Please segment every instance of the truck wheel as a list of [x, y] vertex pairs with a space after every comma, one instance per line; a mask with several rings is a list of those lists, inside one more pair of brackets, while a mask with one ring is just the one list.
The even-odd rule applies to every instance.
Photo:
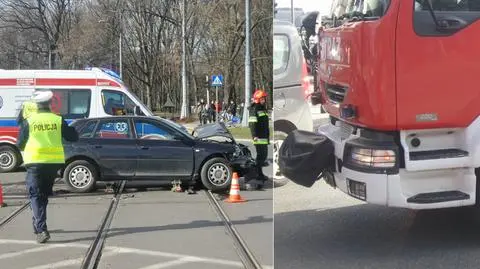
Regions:
[[0, 173], [4, 173], [13, 171], [19, 166], [21, 161], [21, 157], [17, 150], [14, 147], [6, 145], [7, 146], [0, 146]]
[[67, 185], [72, 192], [77, 193], [87, 193], [92, 191], [95, 187], [97, 181], [99, 177], [97, 168], [93, 164], [88, 161], [84, 160], [76, 160], [67, 165], [63, 177]]
[[201, 180], [204, 187], [213, 192], [219, 192], [224, 191], [228, 189], [231, 183], [233, 174], [230, 165], [226, 159], [218, 157], [216, 157], [207, 161], [203, 166], [201, 170]]

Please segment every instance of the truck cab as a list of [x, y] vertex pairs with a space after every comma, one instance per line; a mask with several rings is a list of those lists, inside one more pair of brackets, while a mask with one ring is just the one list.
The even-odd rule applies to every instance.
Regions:
[[316, 97], [330, 116], [330, 123], [318, 128], [317, 133], [326, 137], [334, 147], [332, 166], [323, 173], [328, 183], [352, 196], [370, 203], [395, 207], [422, 209], [467, 206], [475, 204], [478, 187], [476, 172], [480, 164], [480, 91], [476, 90], [477, 81], [476, 75], [480, 73], [480, 1], [434, 0], [334, 0], [329, 14], [317, 34], [318, 41], [315, 58], [316, 70]]

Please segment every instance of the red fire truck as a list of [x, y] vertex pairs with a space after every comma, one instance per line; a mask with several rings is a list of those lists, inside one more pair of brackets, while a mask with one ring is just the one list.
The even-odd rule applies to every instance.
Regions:
[[[473, 205], [478, 201], [480, 156], [480, 92], [478, 88], [480, 71], [480, 0], [333, 0], [331, 15], [323, 17], [322, 26], [317, 32], [315, 26], [316, 14], [305, 17], [304, 24], [308, 40], [314, 32], [318, 39], [314, 55], [316, 91], [311, 99], [320, 103], [330, 116], [330, 123], [318, 128], [317, 133], [324, 137], [333, 146], [322, 154], [331, 156], [327, 166], [322, 167], [323, 178], [331, 185], [352, 196], [370, 203], [394, 207], [421, 209], [455, 207]], [[318, 180], [314, 177], [305, 180]]]

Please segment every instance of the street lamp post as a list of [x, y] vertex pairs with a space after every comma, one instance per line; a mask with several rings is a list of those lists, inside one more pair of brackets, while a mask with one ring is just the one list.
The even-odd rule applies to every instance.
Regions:
[[248, 124], [249, 111], [248, 110], [250, 106], [251, 90], [251, 54], [250, 49], [251, 49], [250, 16], [250, 0], [245, 0], [246, 15], [245, 24], [245, 82], [245, 99], [243, 111], [243, 115], [242, 126], [246, 127]]
[[[119, 41], [119, 75], [121, 80], [123, 80], [122, 69], [122, 28], [121, 30], [120, 28]], [[121, 28], [121, 26], [119, 27]]]
[[186, 64], [186, 0], [183, 0], [182, 3], [182, 101], [181, 114], [180, 119], [184, 119], [188, 117], [188, 106], [187, 85]]
[[291, 20], [292, 24], [296, 25], [295, 24], [294, 11], [294, 0], [291, 0]]

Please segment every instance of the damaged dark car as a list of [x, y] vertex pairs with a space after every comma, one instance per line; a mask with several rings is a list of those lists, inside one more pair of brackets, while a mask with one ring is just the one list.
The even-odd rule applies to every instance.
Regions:
[[65, 182], [72, 192], [90, 192], [95, 188], [97, 182], [105, 182], [117, 180], [123, 180], [145, 186], [152, 185], [170, 185], [174, 182], [180, 183], [185, 186], [200, 185], [212, 191], [224, 191], [229, 189], [234, 171], [242, 176], [251, 171], [255, 163], [247, 146], [237, 143], [224, 124], [211, 124], [198, 127], [190, 134], [181, 126], [168, 120], [157, 117], [116, 116], [112, 117], [81, 119], [71, 123], [79, 133], [79, 141], [74, 143], [65, 143], [66, 168], [61, 172]]

